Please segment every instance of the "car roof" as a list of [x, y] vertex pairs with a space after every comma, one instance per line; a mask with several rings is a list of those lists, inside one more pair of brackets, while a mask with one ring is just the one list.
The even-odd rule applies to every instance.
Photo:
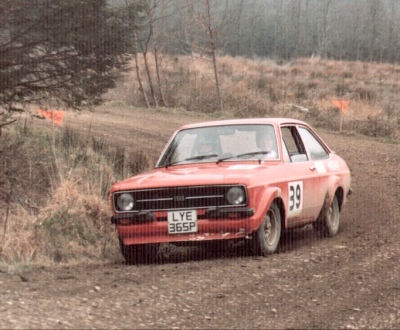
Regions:
[[231, 119], [212, 121], [200, 122], [192, 124], [188, 124], [180, 127], [180, 130], [185, 129], [202, 127], [215, 126], [229, 125], [252, 124], [269, 124], [274, 125], [291, 124], [295, 124], [308, 125], [304, 122], [296, 119], [286, 118], [246, 118], [244, 119]]

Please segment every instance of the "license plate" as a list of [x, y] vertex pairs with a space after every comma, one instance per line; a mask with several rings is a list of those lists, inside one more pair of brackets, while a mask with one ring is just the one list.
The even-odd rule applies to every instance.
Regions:
[[168, 234], [172, 234], [193, 233], [198, 231], [197, 224], [197, 214], [195, 210], [186, 210], [182, 211], [174, 211], [168, 212]]

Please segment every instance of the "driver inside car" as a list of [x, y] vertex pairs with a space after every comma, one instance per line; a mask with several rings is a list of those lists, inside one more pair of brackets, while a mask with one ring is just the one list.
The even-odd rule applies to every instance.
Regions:
[[211, 140], [213, 139], [209, 137], [203, 137], [199, 140], [197, 148], [197, 155], [201, 156], [205, 155], [218, 154], [216, 145], [215, 141]]
[[276, 159], [278, 158], [278, 154], [276, 148], [275, 140], [274, 135], [270, 132], [257, 132], [256, 141], [257, 139], [257, 145], [260, 149], [262, 151], [268, 152], [264, 157], [264, 159]]

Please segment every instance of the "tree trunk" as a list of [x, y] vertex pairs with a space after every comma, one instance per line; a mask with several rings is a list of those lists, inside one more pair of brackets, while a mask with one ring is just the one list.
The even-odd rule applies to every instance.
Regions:
[[282, 1], [278, 0], [278, 2], [275, 2], [275, 8], [276, 12], [275, 21], [275, 49], [274, 54], [276, 58], [280, 58], [282, 55], [282, 42], [283, 38], [282, 33], [283, 33], [282, 22]]
[[152, 80], [149, 66], [147, 58], [147, 52], [143, 51], [142, 53], [144, 61], [146, 73], [147, 75], [149, 86], [154, 103], [155, 107], [158, 108], [159, 106], [156, 94], [155, 93], [155, 92]]
[[390, 14], [390, 16], [388, 24], [388, 31], [387, 50], [387, 54], [389, 62], [393, 63], [394, 61], [395, 48], [394, 44], [394, 40], [395, 20], [395, 16], [397, 11], [396, 6], [396, 0], [392, 0]]
[[207, 25], [209, 37], [209, 41], [211, 49], [211, 52], [213, 67], [215, 82], [218, 101], [219, 110], [222, 112], [223, 108], [223, 103], [222, 99], [219, 79], [218, 72], [217, 60], [216, 47], [216, 42], [212, 26], [212, 24], [210, 2], [209, 0], [206, 1], [207, 11]]
[[301, 12], [302, 0], [296, 0], [294, 1], [296, 2], [292, 3], [293, 7], [292, 12], [293, 21], [294, 33], [294, 44], [295, 44], [293, 53], [294, 57], [298, 57], [302, 52], [302, 46], [300, 41], [301, 35], [301, 30], [300, 26], [301, 18]]
[[324, 5], [323, 12], [323, 20], [322, 35], [320, 51], [320, 55], [322, 58], [326, 58], [327, 56], [328, 33], [329, 31], [329, 12], [331, 0], [326, 0]]
[[154, 48], [154, 55], [156, 70], [157, 80], [157, 84], [161, 100], [162, 100], [163, 105], [167, 107], [168, 105], [166, 100], [165, 99], [164, 94], [162, 88], [161, 78], [160, 71], [160, 67], [158, 55], [158, 51], [156, 45]]
[[137, 53], [135, 51], [134, 56], [135, 64], [135, 68], [139, 85], [139, 88], [146, 103], [147, 108], [150, 108], [150, 106], [148, 98], [145, 90], [143, 86], [142, 80], [140, 72], [140, 68], [139, 66]]

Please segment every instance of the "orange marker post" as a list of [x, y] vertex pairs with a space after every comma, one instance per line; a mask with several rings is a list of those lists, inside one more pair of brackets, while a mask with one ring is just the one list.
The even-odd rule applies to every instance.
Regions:
[[340, 117], [340, 133], [342, 130], [342, 125], [343, 117], [343, 113], [346, 113], [348, 108], [349, 102], [350, 101], [340, 100], [332, 100], [332, 103], [341, 110]]

